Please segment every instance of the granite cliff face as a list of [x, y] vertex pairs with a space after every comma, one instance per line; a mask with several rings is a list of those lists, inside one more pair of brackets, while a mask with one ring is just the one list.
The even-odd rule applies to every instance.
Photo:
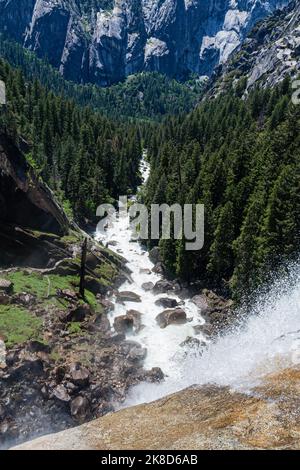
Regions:
[[158, 71], [181, 79], [192, 73], [200, 75], [210, 75], [217, 64], [223, 63], [238, 46], [255, 23], [277, 9], [287, 5], [290, 0], [115, 0], [113, 9], [85, 9], [84, 14], [80, 6], [81, 2], [77, 0], [0, 0], [0, 31], [15, 39], [42, 57], [46, 57], [68, 79], [83, 82], [92, 82], [106, 86], [118, 81], [131, 74], [143, 71]]
[[296, 1], [292, 1], [287, 7], [261, 22], [257, 25], [241, 46], [239, 46], [230, 59], [224, 66], [219, 68], [218, 72], [214, 76], [214, 83], [209, 93], [216, 94], [226, 90], [229, 84], [240, 84], [242, 79], [245, 94], [258, 84], [262, 87], [272, 87], [283, 80], [286, 76], [290, 76], [294, 81], [298, 78], [300, 70], [300, 4]]

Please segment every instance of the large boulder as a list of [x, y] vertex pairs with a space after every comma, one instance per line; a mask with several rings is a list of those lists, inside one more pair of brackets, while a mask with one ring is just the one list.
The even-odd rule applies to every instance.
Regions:
[[163, 275], [165, 271], [163, 264], [160, 262], [156, 263], [155, 265], [152, 269], [152, 271], [153, 273]]
[[114, 328], [117, 333], [125, 333], [123, 334], [129, 333], [134, 331], [135, 333], [139, 332], [142, 327], [141, 320], [142, 315], [139, 311], [135, 310], [132, 309], [127, 311], [126, 315], [122, 315], [115, 318], [114, 323]]
[[126, 315], [123, 315], [119, 316], [114, 319], [114, 323], [113, 325], [116, 332], [125, 334], [129, 333], [133, 331], [134, 323], [134, 322], [133, 318], [129, 317]]
[[11, 281], [1, 278], [0, 279], [0, 294], [4, 294], [2, 293], [9, 295], [13, 293], [13, 289], [14, 285]]
[[180, 308], [176, 308], [178, 309], [172, 309], [166, 310], [160, 313], [156, 318], [156, 320], [160, 328], [165, 328], [169, 325], [174, 324], [185, 324], [188, 320], [187, 321], [187, 316], [184, 310]]
[[140, 268], [140, 274], [145, 274], [149, 275], [151, 274], [151, 270], [147, 268]]
[[173, 290], [173, 286], [174, 287], [172, 283], [166, 280], [159, 280], [155, 285], [153, 289], [153, 292], [156, 293], [166, 293]]
[[90, 375], [89, 370], [77, 363], [75, 363], [70, 365], [70, 368], [69, 373], [71, 382], [78, 386], [83, 387], [89, 384]]
[[121, 303], [126, 302], [137, 302], [137, 303], [141, 302], [141, 297], [137, 294], [133, 292], [129, 291], [124, 291], [122, 292], [118, 292], [117, 295], [117, 301]]
[[152, 383], [157, 383], [161, 382], [164, 378], [164, 374], [162, 370], [158, 367], [155, 367], [150, 370], [145, 372], [144, 379], [146, 381]]
[[147, 293], [147, 291], [151, 291], [154, 287], [154, 284], [151, 282], [145, 282], [147, 283], [143, 283], [142, 285], [143, 291], [144, 289]]
[[128, 310], [126, 314], [127, 318], [132, 319], [133, 323], [133, 326], [136, 334], [137, 333], [143, 328], [143, 326], [141, 321], [142, 317], [142, 313], [136, 310], [130, 309], [132, 310]]
[[99, 294], [103, 295], [106, 293], [107, 289], [107, 287], [102, 284], [100, 280], [99, 280], [94, 277], [90, 276], [86, 276], [85, 281], [85, 287], [95, 295]]
[[197, 307], [201, 313], [207, 311], [209, 308], [208, 298], [204, 295], [195, 295], [191, 300]]
[[79, 421], [85, 421], [88, 416], [89, 416], [90, 412], [90, 403], [88, 399], [85, 397], [79, 396], [72, 400], [71, 405], [70, 407], [72, 416]]
[[161, 261], [160, 255], [160, 251], [158, 247], [153, 247], [149, 252], [149, 257], [153, 264], [156, 264]]

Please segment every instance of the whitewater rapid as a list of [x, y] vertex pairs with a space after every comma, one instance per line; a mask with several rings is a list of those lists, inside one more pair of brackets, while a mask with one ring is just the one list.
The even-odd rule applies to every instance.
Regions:
[[[147, 351], [144, 368], [160, 367], [168, 379], [180, 380], [181, 375], [180, 364], [185, 353], [184, 348], [180, 346], [187, 338], [195, 336], [194, 326], [205, 323], [195, 304], [189, 300], [183, 300], [174, 294], [155, 294], [151, 291], [144, 291], [142, 285], [151, 281], [154, 285], [164, 277], [153, 272], [154, 265], [150, 260], [148, 252], [140, 243], [133, 241], [128, 216], [115, 214], [110, 219], [109, 225], [104, 231], [96, 233], [96, 238], [104, 244], [109, 244], [110, 249], [124, 257], [127, 261], [127, 266], [130, 270], [132, 282], [127, 281], [120, 287], [118, 291], [129, 291], [139, 295], [142, 299], [141, 303], [132, 302], [118, 303], [115, 297], [111, 298], [116, 307], [110, 312], [109, 317], [112, 326], [116, 317], [123, 315], [130, 309], [139, 311], [142, 315], [141, 319], [143, 326], [142, 330], [137, 334], [128, 334], [127, 338], [140, 343]], [[183, 325], [171, 325], [161, 330], [156, 320], [157, 315], [165, 309], [154, 302], [163, 297], [175, 299], [188, 316], [188, 322]], [[144, 183], [147, 179], [149, 174], [149, 165], [144, 161], [142, 165]], [[199, 340], [204, 340], [204, 337], [198, 335]]]
[[[292, 267], [288, 275], [275, 283], [268, 295], [258, 298], [246, 322], [213, 342], [208, 342], [204, 350], [184, 348], [180, 345], [188, 336], [195, 336], [194, 326], [204, 322], [195, 304], [190, 300], [185, 300], [182, 306], [191, 321], [184, 325], [172, 325], [162, 330], [154, 319], [163, 309], [154, 303], [160, 297], [171, 297], [181, 302], [176, 295], [161, 295], [143, 291], [142, 284], [146, 282], [155, 283], [163, 277], [152, 272], [153, 265], [146, 250], [141, 244], [132, 241], [128, 217], [114, 217], [106, 231], [97, 234], [97, 238], [104, 243], [113, 242], [110, 248], [128, 260], [127, 265], [132, 272], [132, 283], [127, 282], [121, 286], [120, 291], [131, 291], [141, 296], [142, 303], [127, 302], [123, 305], [115, 302], [115, 309], [109, 314], [112, 326], [115, 317], [126, 314], [131, 308], [141, 312], [144, 327], [139, 334], [127, 337], [138, 342], [148, 350], [144, 368], [160, 367], [165, 375], [165, 380], [159, 384], [140, 384], [132, 389], [123, 407], [151, 401], [194, 384], [200, 385], [212, 383], [246, 391], [258, 383], [267, 374], [279, 369], [300, 364], [300, 270], [299, 263]], [[149, 170], [148, 164], [142, 163], [144, 181], [148, 178]], [[202, 336], [197, 336], [198, 340], [204, 340]], [[146, 274], [144, 270], [149, 270], [151, 274]]]

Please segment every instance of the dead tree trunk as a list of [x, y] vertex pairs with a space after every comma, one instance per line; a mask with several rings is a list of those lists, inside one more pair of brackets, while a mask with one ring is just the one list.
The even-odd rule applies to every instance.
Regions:
[[85, 298], [85, 274], [86, 268], [87, 248], [87, 238], [85, 238], [85, 239], [82, 246], [81, 263], [80, 276], [80, 286], [79, 291], [80, 295], [84, 300]]

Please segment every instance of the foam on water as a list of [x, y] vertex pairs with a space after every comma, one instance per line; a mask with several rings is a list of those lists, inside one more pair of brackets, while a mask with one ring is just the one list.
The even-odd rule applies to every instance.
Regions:
[[[161, 275], [151, 272], [154, 265], [150, 260], [148, 252], [139, 243], [132, 241], [132, 236], [127, 215], [118, 217], [114, 215], [110, 221], [109, 227], [102, 233], [97, 233], [96, 237], [104, 243], [112, 243], [111, 249], [126, 258], [128, 267], [131, 271], [132, 284], [128, 280], [120, 287], [119, 291], [130, 291], [140, 295], [142, 303], [128, 302], [123, 304], [115, 303], [115, 309], [110, 315], [111, 324], [113, 324], [114, 318], [124, 314], [131, 309], [139, 310], [142, 314], [142, 323], [144, 327], [139, 334], [128, 338], [135, 340], [148, 350], [144, 368], [160, 367], [168, 376], [179, 378], [180, 374], [176, 361], [176, 357], [182, 349], [180, 345], [189, 336], [194, 336], [193, 326], [198, 325], [204, 322], [199, 313], [195, 304], [189, 300], [183, 301], [174, 294], [155, 294], [151, 292], [146, 292], [142, 287], [143, 283], [150, 282], [154, 284], [162, 279]], [[183, 325], [171, 325], [164, 329], [160, 328], [156, 321], [157, 315], [163, 311], [162, 307], [156, 305], [155, 301], [162, 297], [175, 298], [178, 302], [185, 302], [182, 306], [190, 321]], [[148, 166], [145, 166], [144, 175], [148, 176]], [[141, 272], [148, 269], [151, 273]]]

